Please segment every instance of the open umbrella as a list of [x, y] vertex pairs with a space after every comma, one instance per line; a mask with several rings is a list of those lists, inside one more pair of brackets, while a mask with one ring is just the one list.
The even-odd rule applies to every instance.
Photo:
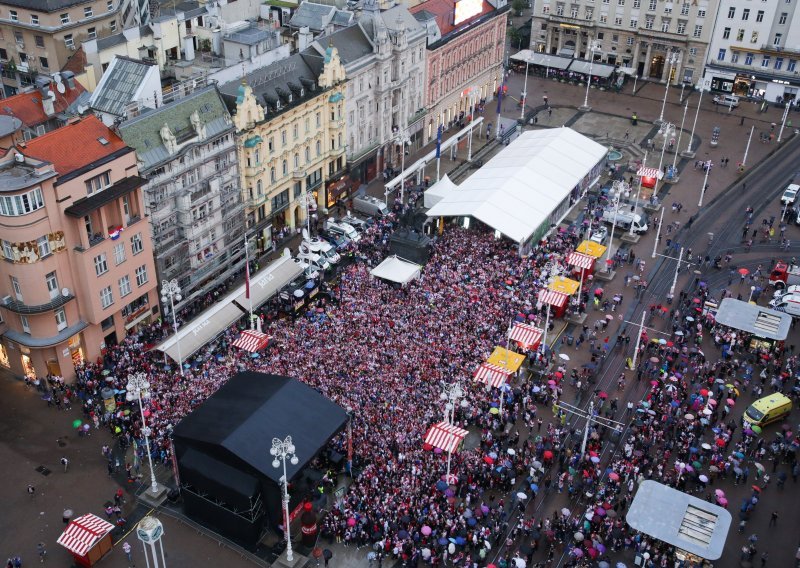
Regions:
[[563, 353], [560, 353], [559, 356], [560, 359], [565, 361], [569, 361], [570, 359], [570, 358], [567, 354]]
[[738, 273], [741, 275], [745, 275], [749, 274], [749, 270], [746, 268], [743, 267], [738, 269]]
[[584, 537], [583, 533], [579, 532], [575, 532], [573, 536], [576, 542], [581, 542], [583, 541], [585, 537]]
[[561, 510], [561, 514], [566, 517], [569, 516], [570, 516], [571, 512], [568, 508], [562, 508]]
[[527, 494], [526, 494], [522, 492], [518, 492], [516, 495], [516, 497], [520, 500], [525, 500], [528, 498]]
[[608, 394], [606, 392], [602, 391], [601, 391], [596, 395], [601, 399], [606, 399], [608, 398]]

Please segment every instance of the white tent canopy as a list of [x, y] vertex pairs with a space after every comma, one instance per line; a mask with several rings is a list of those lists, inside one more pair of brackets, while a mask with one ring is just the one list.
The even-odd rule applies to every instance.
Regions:
[[604, 147], [568, 127], [525, 132], [426, 212], [429, 217], [473, 217], [518, 243], [523, 243], [540, 227], [577, 186], [608, 153]]
[[424, 193], [424, 206], [427, 210], [438, 203], [454, 189], [458, 186], [445, 174], [442, 178], [427, 190]]
[[371, 275], [389, 281], [402, 284], [406, 284], [412, 280], [420, 276], [422, 267], [419, 265], [401, 258], [396, 255], [388, 257], [371, 271]]
[[[192, 321], [180, 328], [177, 334], [171, 335], [155, 348], [165, 353], [175, 361], [189, 357], [216, 337], [235, 322], [248, 313], [250, 300], [245, 297], [245, 284], [242, 284], [222, 298]], [[250, 288], [253, 309], [257, 308], [304, 271], [290, 256], [284, 255], [251, 277]]]

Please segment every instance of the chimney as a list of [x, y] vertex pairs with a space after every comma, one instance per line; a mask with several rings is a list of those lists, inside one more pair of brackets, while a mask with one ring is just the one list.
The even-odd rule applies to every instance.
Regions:
[[73, 72], [69, 71], [61, 71], [61, 77], [67, 81], [67, 85], [69, 89], [75, 89], [75, 76]]
[[49, 118], [55, 114], [54, 104], [55, 98], [55, 94], [49, 90], [42, 95], [42, 103], [44, 112]]

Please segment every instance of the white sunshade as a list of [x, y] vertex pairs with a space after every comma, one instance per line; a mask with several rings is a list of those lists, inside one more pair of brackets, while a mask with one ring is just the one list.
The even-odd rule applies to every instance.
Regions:
[[441, 179], [424, 192], [424, 206], [427, 210], [438, 203], [454, 189], [458, 186], [445, 174]]
[[557, 69], [562, 70], [567, 68], [573, 60], [572, 58], [558, 55], [551, 55], [537, 52], [527, 49], [519, 52], [511, 56], [512, 60], [518, 61], [532, 65], [548, 67], [552, 69]]
[[386, 258], [381, 264], [371, 270], [371, 275], [382, 279], [401, 284], [405, 284], [420, 276], [422, 266], [403, 259], [395, 255]]
[[[245, 296], [245, 283], [235, 289], [180, 329], [176, 335], [172, 335], [155, 348], [165, 353], [176, 362], [189, 357], [247, 313], [250, 302]], [[251, 277], [250, 286], [252, 304], [254, 309], [261, 305], [282, 288], [302, 273], [303, 269], [289, 256], [282, 256]]]
[[592, 76], [607, 78], [614, 72], [615, 68], [616, 67], [598, 62], [591, 63], [588, 61], [575, 59], [569, 67], [569, 71], [580, 73], [585, 75], [589, 74], [590, 68]]
[[580, 182], [606, 155], [608, 149], [568, 127], [551, 129], [525, 132], [436, 204], [426, 213], [430, 217], [473, 217], [518, 243], [525, 242]]

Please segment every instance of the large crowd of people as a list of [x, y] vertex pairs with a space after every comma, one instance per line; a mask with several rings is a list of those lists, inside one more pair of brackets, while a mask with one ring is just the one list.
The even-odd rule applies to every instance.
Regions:
[[[126, 447], [142, 435], [139, 413], [105, 406], [102, 389], [111, 389], [122, 406], [128, 374], [145, 371], [152, 386], [145, 412], [152, 433], [153, 455], [164, 463], [171, 459], [170, 433], [176, 424], [240, 370], [254, 370], [296, 377], [352, 412], [353, 480], [343, 500], [323, 519], [322, 537], [400, 558], [412, 565], [483, 567], [493, 559], [499, 567], [531, 564], [540, 546], [546, 559], [564, 553], [572, 565], [586, 565], [622, 548], [636, 548], [652, 566], [662, 566], [672, 551], [629, 530], [622, 519], [640, 480], [655, 479], [719, 502], [712, 486], [756, 459], [785, 463], [796, 476], [795, 441], [791, 431], [774, 445], [743, 431], [728, 415], [738, 396], [759, 382], [748, 383], [757, 367], [763, 388], [787, 388], [799, 361], [774, 351], [747, 358], [738, 341], [729, 342], [726, 358], [712, 363], [698, 347], [704, 330], [723, 343], [727, 338], [700, 310], [707, 290], [698, 288], [698, 299], [685, 294], [671, 306], [651, 310], [652, 317], [664, 318], [671, 341], [643, 340], [638, 379], [650, 383], [646, 400], [636, 406], [621, 407], [605, 393], [594, 391], [597, 413], [625, 424], [618, 428], [594, 425], [585, 454], [580, 451], [581, 437], [557, 403], [565, 388], [563, 366], [517, 378], [503, 393], [472, 380], [475, 371], [497, 345], [505, 345], [510, 324], [521, 319], [543, 327], [546, 315], [535, 298], [550, 276], [545, 267], [560, 264], [579, 242], [575, 231], [558, 231], [523, 259], [509, 243], [484, 230], [450, 227], [437, 238], [421, 278], [401, 288], [371, 277], [369, 269], [387, 255], [393, 217], [371, 226], [354, 252], [358, 260], [343, 270], [331, 301], [297, 319], [266, 317], [263, 330], [274, 339], [257, 359], [230, 346], [241, 330], [235, 325], [190, 358], [183, 375], [158, 352], [146, 350], [171, 331], [165, 323], [143, 329], [107, 351], [103, 360], [80, 367], [76, 386], [89, 424], [107, 424]], [[428, 427], [444, 419], [443, 387], [458, 382], [466, 391], [467, 406], [455, 405], [454, 423], [472, 432], [464, 447], [452, 456], [451, 470], [457, 481], [444, 478], [446, 454], [422, 444]], [[543, 492], [571, 493], [587, 511], [558, 510], [533, 519], [528, 506]], [[348, 450], [344, 432], [331, 442], [341, 454]], [[602, 458], [610, 448], [619, 448], [611, 461]], [[583, 306], [589, 304], [590, 290], [584, 290]], [[748, 367], [747, 381], [738, 376]], [[585, 390], [589, 381], [576, 383]]]

